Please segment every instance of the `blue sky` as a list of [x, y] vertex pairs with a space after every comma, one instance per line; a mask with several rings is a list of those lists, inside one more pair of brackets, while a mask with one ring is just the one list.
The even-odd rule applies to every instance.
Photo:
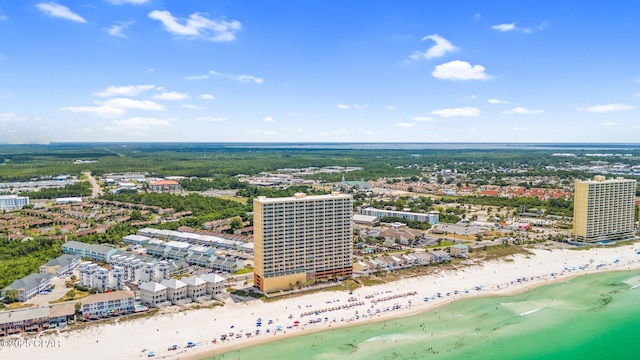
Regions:
[[418, 1], [379, 1], [153, 0], [62, 0], [58, 1], [0, 0], [0, 143], [33, 143], [82, 141], [333, 142], [640, 142], [640, 8], [635, 1]]

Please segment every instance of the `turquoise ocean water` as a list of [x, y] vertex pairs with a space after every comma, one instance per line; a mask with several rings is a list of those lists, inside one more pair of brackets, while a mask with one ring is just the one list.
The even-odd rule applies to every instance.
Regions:
[[640, 359], [640, 271], [607, 273], [585, 276], [535, 289], [517, 296], [467, 299], [414, 316], [354, 327], [331, 330], [256, 346], [215, 356], [207, 359], [347, 359], [351, 360], [396, 359]]

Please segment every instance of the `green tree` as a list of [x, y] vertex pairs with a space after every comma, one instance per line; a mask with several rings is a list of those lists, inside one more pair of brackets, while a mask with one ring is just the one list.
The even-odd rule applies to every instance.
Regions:
[[230, 225], [232, 231], [233, 231], [241, 229], [243, 227], [243, 223], [242, 219], [238, 217], [235, 217], [231, 220]]

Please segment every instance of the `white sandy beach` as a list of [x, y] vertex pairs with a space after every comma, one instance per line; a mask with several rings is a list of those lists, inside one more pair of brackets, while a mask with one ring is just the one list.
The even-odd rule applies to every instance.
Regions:
[[[603, 271], [640, 269], [640, 247], [636, 245], [613, 248], [602, 248], [579, 251], [567, 250], [532, 250], [536, 255], [512, 257], [513, 261], [492, 261], [479, 266], [465, 267], [457, 271], [440, 272], [381, 285], [359, 288], [351, 294], [347, 292], [325, 292], [299, 296], [295, 298], [265, 303], [258, 300], [247, 303], [230, 304], [220, 307], [179, 312], [136, 321], [129, 321], [116, 324], [95, 324], [87, 329], [39, 336], [43, 344], [56, 344], [52, 347], [32, 346], [26, 348], [0, 347], [0, 358], [21, 357], [53, 360], [94, 359], [135, 359], [146, 358], [149, 351], [154, 351], [155, 358], [176, 359], [200, 359], [209, 355], [268, 341], [324, 330], [333, 327], [348, 326], [406, 316], [425, 311], [461, 298], [516, 293], [537, 286], [589, 273]], [[221, 335], [234, 333], [231, 340], [221, 341]], [[196, 343], [195, 347], [187, 349], [186, 345], [190, 341]], [[179, 349], [172, 351], [166, 349], [174, 343]], [[259, 319], [263, 319], [260, 327], [255, 323]], [[253, 333], [250, 338], [245, 333]], [[243, 336], [236, 339], [238, 333]]]

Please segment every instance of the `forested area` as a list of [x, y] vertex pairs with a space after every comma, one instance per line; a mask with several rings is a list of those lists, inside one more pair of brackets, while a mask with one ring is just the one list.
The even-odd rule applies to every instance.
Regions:
[[443, 197], [440, 202], [451, 203], [496, 206], [501, 207], [509, 207], [518, 208], [519, 206], [523, 206], [527, 209], [542, 208], [547, 215], [567, 216], [569, 217], [573, 216], [573, 202], [568, 200], [560, 199], [543, 200], [533, 197], [523, 197], [511, 198], [482, 196], [461, 196], [457, 197]]
[[102, 198], [110, 200], [155, 206], [166, 208], [171, 208], [179, 212], [184, 211], [192, 211], [194, 216], [204, 221], [208, 221], [227, 218], [236, 216], [247, 217], [246, 213], [250, 210], [248, 206], [237, 201], [223, 199], [195, 194], [189, 194], [185, 196], [163, 193], [123, 193], [121, 194], [105, 194]]
[[92, 192], [91, 185], [89, 182], [83, 182], [77, 182], [73, 184], [66, 185], [65, 187], [56, 189], [57, 188], [52, 188], [40, 189], [39, 191], [29, 192], [21, 192], [20, 195], [23, 196], [27, 196], [33, 199], [51, 199], [63, 197], [77, 197], [90, 196]]

